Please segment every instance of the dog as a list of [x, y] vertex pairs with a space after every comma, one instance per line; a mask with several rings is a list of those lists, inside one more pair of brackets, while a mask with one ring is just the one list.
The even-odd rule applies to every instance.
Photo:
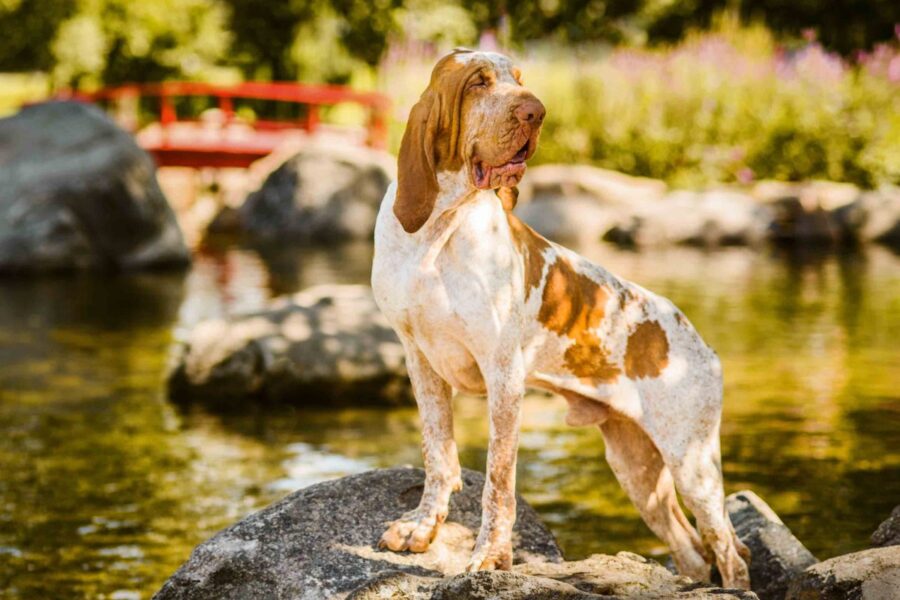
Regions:
[[[562, 395], [570, 407], [565, 421], [572, 426], [599, 426], [605, 441], [607, 461], [650, 529], [668, 545], [679, 572], [698, 581], [708, 581], [714, 559], [726, 587], [749, 588], [748, 551], [737, 537], [724, 507], [719, 435], [723, 378], [719, 358], [672, 302], [616, 276], [575, 253], [538, 235], [513, 215], [518, 185], [537, 146], [546, 108], [523, 84], [520, 71], [504, 55], [458, 49], [437, 62], [428, 86], [411, 111], [398, 156], [398, 181], [387, 190], [376, 221], [372, 284], [375, 300], [404, 345], [410, 380], [421, 417], [426, 478], [420, 505], [388, 526], [378, 545], [393, 551], [425, 552], [447, 514], [450, 494], [461, 487], [460, 468], [454, 439], [451, 400], [454, 391], [487, 396], [490, 430], [482, 522], [468, 570], [510, 569], [512, 561], [511, 535], [515, 519], [515, 478], [521, 398], [528, 386]], [[676, 489], [696, 519], [699, 535], [679, 506]]]

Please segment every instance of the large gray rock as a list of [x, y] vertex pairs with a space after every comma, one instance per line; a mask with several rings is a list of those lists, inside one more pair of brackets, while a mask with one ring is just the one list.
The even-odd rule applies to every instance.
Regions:
[[621, 173], [586, 165], [547, 164], [530, 168], [528, 174], [519, 185], [517, 215], [538, 232], [551, 239], [577, 243], [593, 242], [599, 239], [608, 231], [628, 222], [636, 204], [651, 204], [661, 199], [668, 188], [664, 182], [647, 178], [634, 177]]
[[790, 600], [896, 600], [900, 595], [900, 546], [871, 549], [840, 556], [824, 561], [810, 567], [792, 581], [786, 597]]
[[706, 247], [729, 245], [756, 245], [767, 240], [805, 244], [829, 244], [847, 241], [872, 241], [900, 246], [900, 187], [885, 186], [873, 191], [863, 191], [851, 184], [823, 181], [797, 182], [761, 181], [748, 188], [722, 187], [697, 192], [684, 190], [668, 191], [664, 182], [636, 177], [584, 165], [542, 165], [531, 169], [521, 184], [517, 214], [534, 229], [551, 239], [580, 242], [602, 239], [624, 246], [656, 246], [677, 244]]
[[616, 556], [594, 555], [585, 560], [559, 563], [533, 563], [514, 566], [511, 572], [484, 572], [458, 575], [442, 579], [406, 573], [386, 573], [361, 586], [349, 596], [347, 600], [379, 600], [385, 598], [396, 600], [606, 600], [614, 598], [667, 599], [750, 600], [758, 597], [753, 593], [739, 590], [726, 590], [692, 582], [687, 578], [676, 576], [657, 563], [627, 552], [620, 552]]
[[728, 495], [725, 506], [739, 538], [751, 550], [750, 575], [752, 588], [762, 600], [781, 600], [785, 597], [790, 581], [817, 560], [791, 532], [769, 506], [753, 492], [743, 491]]
[[708, 247], [727, 245], [750, 245], [760, 243], [767, 238], [772, 218], [772, 210], [760, 204], [747, 194], [733, 190], [723, 189], [703, 192], [676, 191], [660, 199], [649, 193], [637, 191], [631, 200], [607, 200], [598, 195], [562, 195], [554, 197], [544, 194], [527, 203], [521, 203], [515, 211], [523, 220], [540, 233], [552, 239], [582, 241], [603, 239], [624, 246], [641, 246], [684, 245]]
[[548, 164], [529, 168], [528, 174], [519, 185], [519, 200], [520, 204], [549, 199], [589, 197], [600, 204], [613, 205], [626, 205], [636, 201], [650, 201], [662, 199], [667, 190], [667, 185], [662, 181], [649, 178], [629, 176], [623, 173], [586, 165]]
[[871, 542], [874, 547], [879, 547], [896, 546], [900, 545], [900, 504], [893, 509], [890, 516], [884, 521], [878, 527], [871, 537]]
[[618, 223], [603, 234], [601, 238], [621, 245], [636, 246], [684, 245], [706, 247], [733, 245], [753, 245], [766, 240], [772, 216], [770, 210], [754, 201], [749, 195], [733, 190], [722, 189], [703, 192], [677, 191], [658, 201], [633, 203], [626, 211], [622, 211]]
[[367, 148], [320, 143], [311, 145], [285, 162], [268, 175], [260, 189], [250, 194], [238, 210], [222, 212], [209, 227], [212, 232], [233, 228], [258, 238], [290, 239], [296, 241], [326, 241], [371, 238], [378, 209], [395, 170], [393, 157]]
[[97, 108], [75, 102], [55, 102], [30, 106], [11, 117], [0, 120], [0, 272], [40, 271], [83, 268], [116, 268], [127, 269], [165, 265], [185, 265], [189, 260], [189, 253], [173, 213], [157, 182], [154, 162], [148, 154], [138, 147], [130, 135], [119, 128]]
[[531, 169], [521, 185], [517, 215], [543, 235], [554, 239], [582, 241], [604, 239], [623, 246], [649, 246], [675, 244], [700, 246], [739, 245], [755, 244], [767, 238], [773, 217], [771, 208], [762, 205], [747, 193], [734, 189], [715, 189], [702, 192], [678, 191], [667, 193], [667, 185], [661, 181], [627, 175], [584, 165], [544, 165]]
[[885, 186], [877, 190], [865, 192], [854, 202], [840, 207], [834, 211], [835, 217], [850, 238], [865, 242], [872, 241], [894, 246], [900, 246], [900, 187], [892, 186]]
[[769, 235], [774, 241], [794, 243], [829, 243], [840, 242], [853, 236], [841, 214], [861, 199], [861, 191], [853, 184], [824, 181], [813, 181], [802, 183], [795, 183], [772, 181], [761, 181], [753, 186], [752, 193], [756, 200], [773, 211], [773, 217], [770, 227]]
[[169, 383], [171, 397], [180, 401], [200, 400], [217, 404], [239, 403], [250, 398], [307, 405], [321, 402], [351, 404], [412, 402], [402, 346], [376, 305], [369, 287], [360, 285], [326, 285], [310, 288], [293, 296], [277, 300], [268, 311], [202, 322], [191, 331]]
[[[424, 471], [420, 469], [398, 468], [371, 471], [305, 488], [227, 528], [196, 548], [183, 566], [162, 587], [155, 600], [193, 599], [234, 599], [249, 600], [274, 598], [311, 600], [341, 598], [373, 577], [392, 570], [430, 578], [462, 572], [468, 562], [480, 522], [483, 475], [464, 469], [462, 491], [452, 496], [449, 515], [429, 550], [422, 554], [388, 552], [376, 549], [378, 541], [387, 524], [417, 505], [423, 489]], [[560, 561], [563, 557], [553, 537], [525, 501], [519, 497], [514, 537], [514, 558], [515, 562]]]
[[620, 223], [622, 209], [614, 206], [603, 205], [590, 196], [575, 196], [562, 198], [552, 198], [542, 197], [527, 203], [520, 203], [515, 211], [522, 220], [542, 235], [553, 240], [581, 244], [594, 242]]

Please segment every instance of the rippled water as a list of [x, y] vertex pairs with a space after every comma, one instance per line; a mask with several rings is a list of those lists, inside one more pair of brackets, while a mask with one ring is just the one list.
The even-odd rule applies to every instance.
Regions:
[[[201, 318], [260, 308], [269, 297], [323, 282], [365, 282], [372, 254], [366, 244], [327, 250], [218, 248], [204, 250], [188, 275], [160, 274], [107, 278], [81, 276], [0, 281], [0, 596], [11, 598], [148, 598], [199, 542], [227, 524], [303, 485], [377, 466], [421, 462], [415, 409], [327, 409], [306, 398], [309, 408], [246, 409], [239, 414], [212, 414], [199, 407], [178, 410], [166, 401], [163, 383], [173, 341]], [[620, 274], [674, 299], [721, 355], [726, 372], [726, 403], [723, 427], [724, 466], [728, 491], [750, 487], [766, 499], [815, 554], [825, 557], [865, 547], [870, 533], [900, 500], [900, 257], [878, 247], [850, 254], [792, 255], [734, 249], [710, 253], [681, 249], [631, 253], [598, 245], [581, 251]], [[626, 549], [658, 557], [665, 550], [643, 525], [603, 460], [602, 440], [597, 430], [565, 427], [563, 400], [535, 394], [526, 398], [518, 487], [551, 526], [570, 558]], [[458, 398], [456, 427], [463, 465], [483, 470], [487, 430], [482, 399]]]

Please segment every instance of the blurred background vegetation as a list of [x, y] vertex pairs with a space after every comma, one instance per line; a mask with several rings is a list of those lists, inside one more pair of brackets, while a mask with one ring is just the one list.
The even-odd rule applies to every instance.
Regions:
[[[540, 95], [550, 109], [537, 162], [587, 162], [633, 174], [660, 178], [678, 186], [698, 186], [718, 182], [748, 182], [762, 178], [789, 180], [830, 179], [870, 187], [900, 181], [900, 1], [866, 0], [826, 4], [812, 0], [545, 0], [534, 2], [488, 2], [477, 0], [141, 0], [0, 0], [0, 113], [68, 86], [89, 89], [116, 83], [185, 79], [227, 83], [242, 80], [292, 80], [346, 84], [386, 92], [396, 101], [391, 143], [395, 151], [409, 107], [420, 92], [436, 56], [459, 44], [507, 51], [521, 61], [527, 84]], [[358, 118], [352, 110], [335, 110], [329, 118], [343, 120]]]

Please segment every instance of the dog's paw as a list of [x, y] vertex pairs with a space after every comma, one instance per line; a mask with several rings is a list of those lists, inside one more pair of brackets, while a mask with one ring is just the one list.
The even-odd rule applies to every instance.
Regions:
[[466, 569], [467, 572], [473, 572], [487, 570], [510, 570], [512, 566], [512, 546], [510, 542], [506, 544], [485, 544], [476, 547]]
[[397, 552], [407, 550], [418, 553], [425, 552], [436, 535], [440, 524], [446, 519], [446, 514], [435, 513], [423, 514], [414, 511], [393, 522], [382, 535], [378, 545], [382, 549], [387, 549]]

